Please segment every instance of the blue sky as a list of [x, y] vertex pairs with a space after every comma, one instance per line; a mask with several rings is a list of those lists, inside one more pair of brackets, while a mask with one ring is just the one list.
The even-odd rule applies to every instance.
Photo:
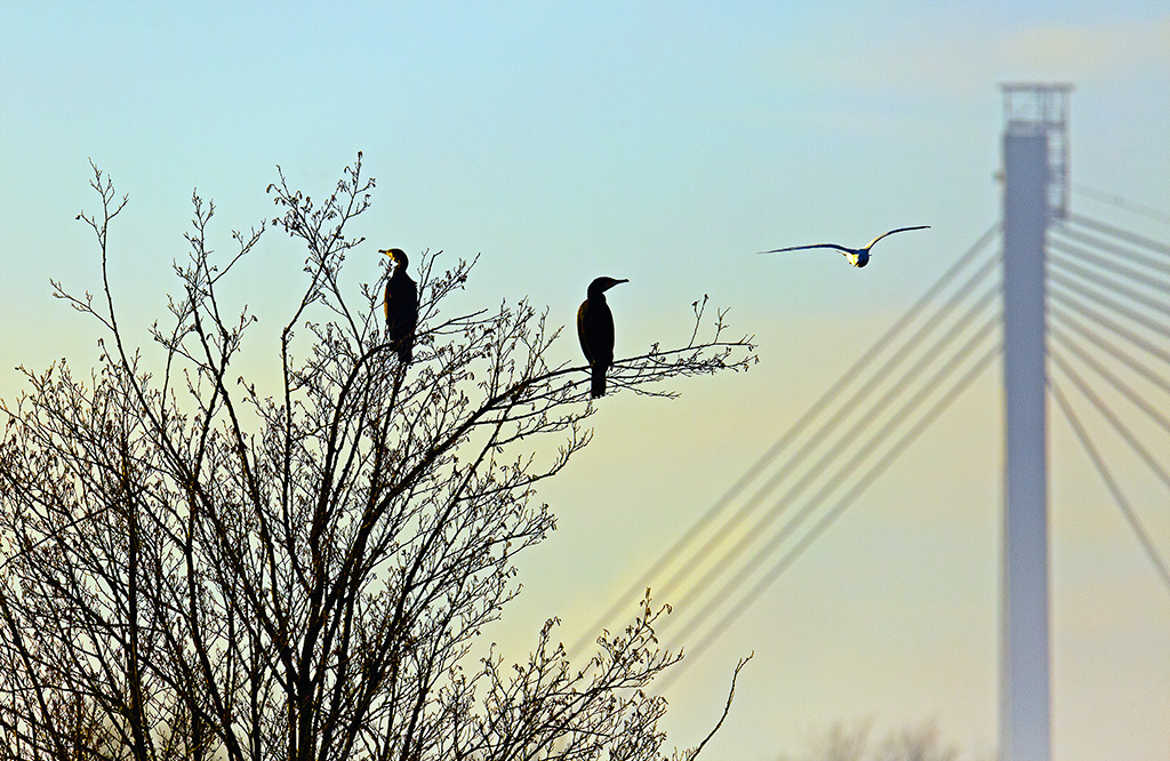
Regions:
[[[1165, 208], [1170, 164], [1170, 13], [1158, 2], [903, 3], [594, 3], [574, 9], [539, 3], [315, 6], [202, 4], [28, 4], [0, 9], [0, 176], [6, 336], [0, 368], [93, 354], [94, 328], [48, 297], [50, 276], [80, 289], [96, 288], [94, 252], [75, 212], [91, 207], [87, 157], [108, 170], [132, 202], [114, 233], [116, 289], [131, 315], [159, 314], [170, 260], [181, 255], [192, 187], [217, 200], [219, 242], [272, 212], [263, 190], [279, 162], [294, 182], [324, 192], [360, 148], [378, 185], [375, 208], [363, 221], [370, 261], [352, 260], [352, 282], [374, 276], [377, 247], [440, 248], [461, 256], [484, 254], [469, 295], [486, 303], [527, 296], [568, 323], [589, 279], [601, 273], [632, 279], [610, 299], [619, 320], [619, 351], [684, 334], [690, 302], [704, 293], [732, 309], [733, 324], [760, 336], [762, 364], [750, 374], [683, 386], [684, 399], [671, 404], [614, 396], [597, 418], [597, 442], [546, 495], [561, 516], [561, 530], [525, 564], [527, 590], [503, 634], [524, 645], [545, 614], [561, 614], [570, 641], [627, 581], [726, 487], [998, 214], [1000, 80], [1072, 81], [1072, 180]], [[992, 373], [796, 567], [776, 591], [675, 687], [674, 740], [685, 744], [716, 712], [735, 655], [758, 650], [716, 754], [762, 760], [799, 745], [808, 729], [861, 716], [891, 727], [934, 716], [946, 736], [975, 751], [995, 739], [996, 557], [1000, 465], [998, 376]], [[1154, 577], [1066, 433], [1053, 430], [1054, 526], [1054, 745], [1065, 757], [1153, 757], [1165, 752], [1170, 701], [1170, 618]], [[264, 316], [299, 277], [300, 254], [272, 233], [263, 240], [242, 296]], [[883, 229], [929, 223], [933, 230], [901, 236], [861, 272], [828, 255], [754, 257], [757, 249], [821, 240], [861, 243]], [[629, 497], [610, 514], [588, 514], [583, 490], [603, 468]], [[1, 371], [0, 394], [10, 398], [20, 386], [14, 372]], [[1170, 519], [1155, 526], [1170, 547]], [[1166, 227], [1143, 230], [1166, 240]]]

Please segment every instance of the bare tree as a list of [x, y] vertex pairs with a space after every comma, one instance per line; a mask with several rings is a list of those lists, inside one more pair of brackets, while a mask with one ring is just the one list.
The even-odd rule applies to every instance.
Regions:
[[[134, 347], [110, 286], [111, 224], [128, 203], [95, 165], [91, 184], [101, 203], [97, 213], [77, 215], [95, 234], [103, 278], [95, 296], [53, 282], [55, 294], [101, 327], [98, 366], [79, 376], [63, 360], [40, 372], [22, 369], [29, 387], [14, 403], [0, 403], [6, 417], [0, 450], [0, 751], [20, 759], [304, 759], [645, 759], [662, 757], [664, 701], [645, 692], [652, 679], [682, 657], [659, 647], [653, 630], [664, 610], [643, 599], [637, 618], [620, 633], [602, 633], [589, 663], [574, 669], [547, 622], [527, 662], [508, 667], [494, 650], [477, 661], [473, 648], [518, 589], [513, 559], [554, 530], [554, 516], [533, 492], [538, 481], [556, 476], [589, 441], [588, 367], [549, 361], [561, 331], [527, 301], [461, 314], [445, 308], [468, 281], [474, 262], [444, 264], [439, 252], [417, 257], [420, 310], [414, 362], [406, 367], [388, 347], [379, 316], [381, 279], [352, 294], [339, 281], [346, 256], [364, 241], [347, 231], [370, 206], [374, 180], [363, 175], [360, 155], [319, 203], [280, 176], [269, 188], [278, 216], [234, 237], [228, 256], [213, 255], [209, 238], [214, 206], [193, 193], [193, 217], [167, 318], [151, 327], [154, 350]], [[257, 350], [276, 359], [274, 392], [236, 369], [253, 349], [255, 316], [223, 296], [266, 229], [280, 229], [304, 254], [304, 284], [275, 340]], [[750, 338], [727, 340], [723, 311], [706, 342], [684, 325], [685, 344], [616, 360], [609, 376], [614, 387], [648, 395], [673, 395], [664, 380], [745, 368], [755, 359]], [[561, 442], [556, 454], [541, 458], [539, 444], [553, 436]], [[702, 746], [675, 754], [692, 758]]]
[[[867, 721], [850, 724], [837, 723], [813, 737], [806, 752], [796, 757], [804, 761], [959, 761], [961, 756], [955, 747], [944, 744], [934, 723], [929, 721], [886, 734], [878, 743], [871, 742], [871, 723]], [[792, 759], [789, 755], [781, 759]]]
[[866, 748], [869, 742], [870, 724], [866, 722], [850, 726], [839, 723], [835, 724], [811, 741], [809, 751], [806, 755], [807, 761], [865, 761]]

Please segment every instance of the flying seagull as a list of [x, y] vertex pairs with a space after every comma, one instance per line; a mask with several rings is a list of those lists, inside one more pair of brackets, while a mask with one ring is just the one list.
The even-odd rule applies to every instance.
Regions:
[[799, 250], [823, 248], [835, 249], [843, 253], [849, 263], [858, 268], [866, 266], [870, 258], [870, 250], [878, 241], [892, 234], [911, 230], [928, 229], [930, 225], [920, 225], [893, 229], [874, 238], [864, 247], [857, 249], [848, 248], [834, 243], [825, 243], [788, 247], [758, 252], [762, 254]]

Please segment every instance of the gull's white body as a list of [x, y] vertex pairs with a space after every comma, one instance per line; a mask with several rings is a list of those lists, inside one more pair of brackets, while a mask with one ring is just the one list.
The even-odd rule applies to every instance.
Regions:
[[930, 225], [920, 225], [893, 229], [875, 237], [863, 247], [855, 249], [846, 247], [833, 243], [823, 243], [788, 247], [759, 252], [760, 253], [774, 253], [799, 250], [826, 248], [840, 251], [851, 265], [860, 268], [868, 264], [870, 257], [870, 249], [883, 238], [892, 234], [911, 230], [928, 229]]

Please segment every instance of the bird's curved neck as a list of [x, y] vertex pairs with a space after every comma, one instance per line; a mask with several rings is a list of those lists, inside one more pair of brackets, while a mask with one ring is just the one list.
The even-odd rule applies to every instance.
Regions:
[[587, 290], [587, 298], [592, 301], [603, 303], [607, 302], [603, 291], [591, 288]]

